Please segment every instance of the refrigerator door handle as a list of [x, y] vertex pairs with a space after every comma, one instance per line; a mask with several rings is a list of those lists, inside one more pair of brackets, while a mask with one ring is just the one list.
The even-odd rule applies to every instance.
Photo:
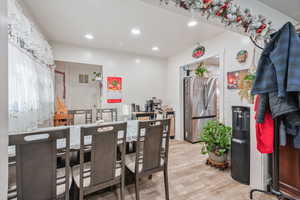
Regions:
[[199, 119], [203, 119], [214, 118], [218, 116], [216, 115], [208, 115], [206, 116], [202, 116], [192, 117], [193, 120]]
[[206, 106], [206, 85], [204, 84], [202, 91], [202, 96], [204, 108], [206, 110], [207, 109]]

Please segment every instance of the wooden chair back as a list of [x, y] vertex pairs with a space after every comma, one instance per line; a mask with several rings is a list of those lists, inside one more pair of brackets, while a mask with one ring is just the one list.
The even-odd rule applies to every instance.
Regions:
[[104, 120], [105, 122], [109, 122], [118, 121], [118, 116], [117, 109], [115, 108], [109, 108], [105, 109], [105, 108], [103, 109], [97, 109], [97, 115], [96, 119], [97, 121], [100, 120]]
[[[92, 127], [81, 128], [81, 137], [80, 160], [80, 191], [85, 191], [80, 196], [88, 194], [99, 190], [114, 184], [120, 183], [120, 179], [116, 179], [116, 169], [120, 168], [122, 177], [124, 174], [124, 159], [126, 147], [126, 141], [127, 123], [120, 123], [118, 124], [109, 124]], [[84, 174], [87, 173], [84, 169], [84, 149], [91, 149], [91, 155], [90, 184], [88, 188], [84, 188]], [[92, 144], [85, 144], [85, 137], [92, 137]], [[118, 160], [117, 151], [118, 145], [121, 146], [121, 156]]]
[[92, 109], [84, 109], [80, 110], [69, 110], [68, 113], [73, 116], [72, 121], [71, 119], [71, 124], [74, 125], [74, 119], [75, 115], [85, 115], [85, 124], [91, 124], [93, 120], [92, 113]]
[[150, 173], [162, 170], [165, 165], [167, 165], [168, 159], [169, 140], [170, 134], [170, 119], [165, 119], [163, 120], [141, 121], [139, 123], [137, 143], [137, 152], [136, 161], [135, 172]]
[[[69, 153], [70, 147], [69, 129], [61, 129], [57, 130], [52, 130], [40, 132], [28, 133], [9, 136], [9, 146], [15, 146], [16, 154], [15, 163], [9, 163], [16, 171], [11, 174], [16, 174], [16, 197], [19, 200], [43, 200], [57, 199], [57, 185], [65, 184], [65, 199], [69, 200], [69, 165], [68, 165], [70, 157]], [[60, 177], [60, 180], [57, 180], [57, 156], [58, 155], [66, 159], [65, 177]], [[65, 140], [65, 147], [57, 150], [57, 141]], [[8, 191], [11, 192], [15, 192], [15, 191]]]

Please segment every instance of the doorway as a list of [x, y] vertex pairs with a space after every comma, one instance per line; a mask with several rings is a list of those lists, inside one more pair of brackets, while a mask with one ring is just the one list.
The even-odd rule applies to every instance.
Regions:
[[220, 61], [219, 56], [213, 56], [201, 60], [191, 64], [187, 65], [183, 68], [184, 74], [182, 83], [183, 93], [182, 91], [183, 101], [183, 117], [184, 139], [189, 142], [196, 143], [200, 141], [200, 137], [202, 130], [206, 123], [210, 120], [221, 120], [220, 110], [221, 110], [220, 86], [221, 81], [220, 72]]

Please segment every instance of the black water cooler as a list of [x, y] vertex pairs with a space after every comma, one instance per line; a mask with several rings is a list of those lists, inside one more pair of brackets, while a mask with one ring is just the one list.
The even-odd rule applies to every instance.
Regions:
[[231, 150], [231, 174], [233, 179], [241, 183], [250, 185], [250, 107], [243, 107], [233, 106], [232, 109], [232, 128], [233, 133]]

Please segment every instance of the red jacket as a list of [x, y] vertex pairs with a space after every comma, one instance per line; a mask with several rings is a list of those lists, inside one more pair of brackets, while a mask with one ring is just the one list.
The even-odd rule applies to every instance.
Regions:
[[[257, 123], [256, 121], [256, 133], [257, 147], [258, 151], [262, 153], [267, 154], [273, 153], [274, 147], [274, 121], [272, 118], [272, 116], [269, 110], [266, 110], [263, 123]], [[257, 96], [255, 102], [254, 110], [255, 112], [255, 121], [258, 110], [258, 102], [259, 96]]]

